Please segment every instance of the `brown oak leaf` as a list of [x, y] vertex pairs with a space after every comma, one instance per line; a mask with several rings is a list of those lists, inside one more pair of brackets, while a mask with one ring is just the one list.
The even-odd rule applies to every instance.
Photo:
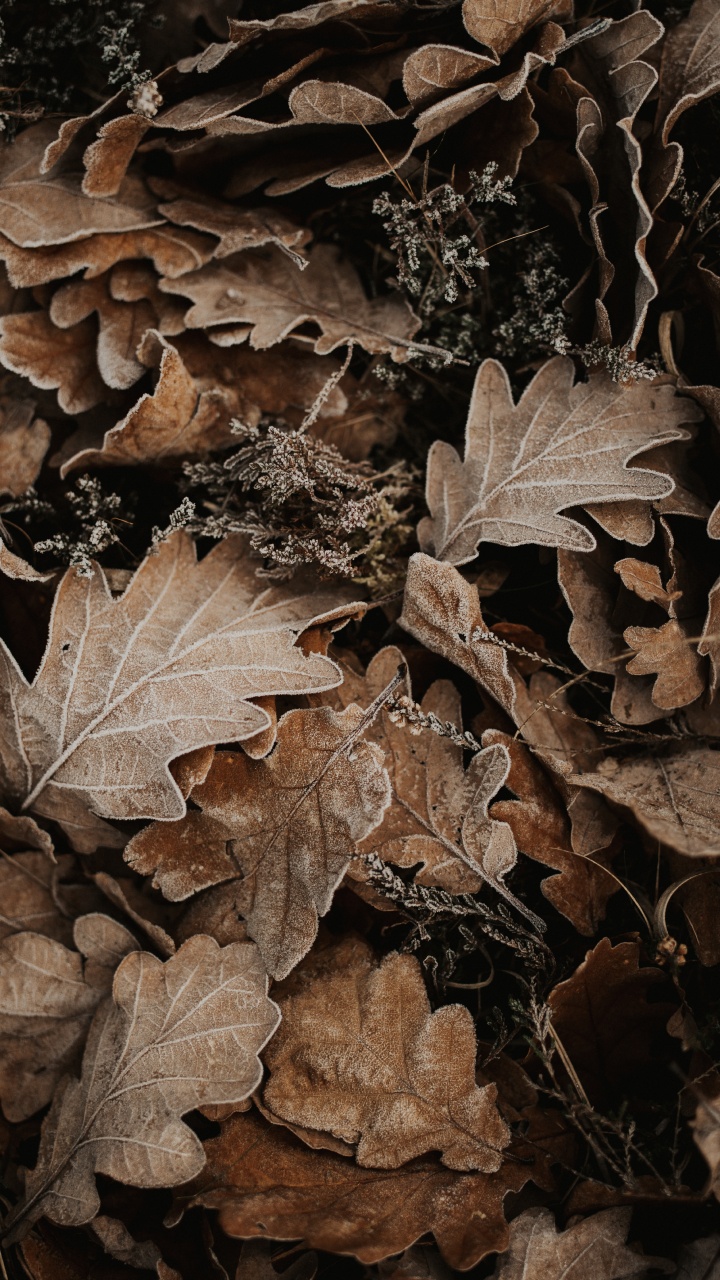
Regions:
[[0, 394], [0, 494], [5, 493], [18, 498], [36, 481], [50, 442], [50, 427], [41, 419], [35, 417], [35, 405], [33, 401]]
[[330, 1133], [355, 1146], [359, 1165], [391, 1170], [429, 1151], [440, 1151], [443, 1164], [455, 1170], [497, 1172], [511, 1135], [496, 1106], [496, 1085], [475, 1085], [476, 1039], [471, 1014], [461, 1005], [447, 1005], [431, 1014], [419, 963], [413, 956], [393, 954], [378, 963], [367, 943], [347, 939], [308, 958], [278, 997], [282, 1018], [281, 1029], [266, 1052], [265, 1062], [271, 1074], [263, 1093], [264, 1103], [277, 1116], [293, 1124]]
[[332, 246], [320, 245], [311, 251], [306, 269], [301, 271], [282, 251], [274, 247], [247, 252], [183, 276], [178, 280], [162, 280], [161, 289], [189, 298], [193, 302], [184, 319], [188, 328], [210, 328], [221, 325], [248, 325], [250, 346], [259, 349], [269, 348], [293, 332], [300, 324], [309, 321], [321, 328], [314, 345], [317, 354], [327, 354], [352, 340], [371, 353], [389, 352], [396, 361], [406, 359], [419, 323], [408, 306], [396, 295], [368, 301], [354, 268]]
[[201, 1204], [220, 1211], [220, 1224], [227, 1233], [242, 1238], [264, 1237], [303, 1240], [308, 1247], [354, 1255], [369, 1264], [402, 1250], [431, 1230], [448, 1264], [465, 1270], [490, 1253], [507, 1247], [508, 1229], [502, 1209], [507, 1192], [519, 1190], [533, 1175], [532, 1164], [507, 1161], [497, 1173], [455, 1173], [436, 1161], [421, 1158], [397, 1170], [366, 1170], [343, 1156], [306, 1147], [284, 1128], [269, 1124], [252, 1111], [231, 1118], [223, 1124], [221, 1136], [206, 1143], [207, 1168], [183, 1193], [181, 1204]]
[[675, 1272], [674, 1264], [668, 1260], [644, 1255], [628, 1247], [625, 1242], [630, 1228], [632, 1208], [610, 1208], [571, 1224], [562, 1232], [557, 1231], [552, 1213], [547, 1208], [535, 1207], [524, 1210], [510, 1225], [510, 1241], [508, 1251], [498, 1262], [493, 1280], [544, 1280], [552, 1275], [562, 1276], [566, 1280], [626, 1280], [633, 1276], [646, 1276], [650, 1270]]
[[677, 398], [672, 387], [643, 384], [619, 385], [605, 375], [594, 375], [589, 382], [574, 384], [574, 363], [565, 357], [556, 357], [542, 366], [515, 406], [506, 372], [496, 361], [485, 361], [478, 371], [468, 417], [465, 458], [462, 462], [452, 446], [436, 440], [428, 456], [427, 501], [431, 515], [419, 523], [418, 535], [422, 549], [457, 565], [473, 559], [482, 540], [513, 546], [528, 543], [587, 551], [595, 547], [595, 538], [581, 523], [561, 513], [567, 507], [593, 502], [659, 498], [673, 490], [670, 477], [628, 465], [638, 454], [667, 440], [687, 438], [680, 423], [696, 421], [699, 410], [690, 400]]
[[335, 592], [307, 594], [300, 588], [271, 587], [261, 591], [241, 540], [227, 539], [198, 564], [192, 539], [179, 530], [140, 566], [123, 595], [113, 599], [101, 570], [86, 578], [71, 569], [63, 578], [55, 599], [48, 646], [38, 674], [30, 685], [4, 644], [1, 650], [4, 727], [0, 742], [3, 790], [15, 804], [61, 821], [79, 851], [92, 851], [107, 824], [87, 830], [88, 812], [106, 817], [181, 817], [186, 803], [167, 766], [172, 759], [198, 747], [251, 736], [270, 724], [270, 716], [247, 699], [276, 693], [305, 692], [331, 687], [341, 679], [336, 665], [320, 654], [305, 655], [294, 641], [311, 623], [348, 613]]
[[354, 705], [339, 713], [327, 708], [290, 711], [278, 723], [277, 744], [271, 756], [256, 761], [240, 753], [218, 752], [205, 782], [191, 792], [194, 807], [178, 825], [156, 824], [135, 835], [124, 853], [133, 869], [147, 875], [154, 873], [154, 884], [174, 901], [226, 880], [237, 880], [235, 902], [246, 920], [249, 934], [257, 941], [270, 974], [283, 978], [307, 952], [316, 936], [319, 916], [326, 914], [358, 842], [379, 822], [391, 796], [380, 747], [358, 739], [366, 720], [360, 708]]
[[139, 1187], [171, 1187], [198, 1175], [206, 1160], [201, 1143], [180, 1117], [196, 1107], [240, 1101], [249, 1095], [262, 1077], [258, 1054], [278, 1024], [278, 1009], [267, 997], [267, 978], [253, 944], [234, 944], [222, 950], [213, 939], [198, 934], [164, 963], [144, 951], [128, 955], [115, 972], [111, 996], [99, 1007], [88, 1036], [80, 1079], [70, 1079], [56, 1092], [52, 1108], [43, 1124], [37, 1162], [26, 1178], [25, 1196], [13, 1214], [13, 1230], [19, 1236], [42, 1214], [61, 1225], [78, 1225], [91, 1221], [101, 1207], [94, 1176], [98, 1172]]

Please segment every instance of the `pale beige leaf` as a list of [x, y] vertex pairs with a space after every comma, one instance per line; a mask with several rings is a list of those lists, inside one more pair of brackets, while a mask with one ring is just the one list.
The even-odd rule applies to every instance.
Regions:
[[552, 1212], [542, 1206], [525, 1209], [510, 1225], [510, 1242], [508, 1250], [499, 1260], [494, 1275], [494, 1280], [545, 1280], [552, 1275], [568, 1280], [626, 1280], [633, 1276], [645, 1276], [650, 1269], [670, 1273], [676, 1271], [673, 1262], [656, 1257], [648, 1257], [627, 1246], [625, 1242], [630, 1228], [632, 1209], [623, 1207], [606, 1209], [574, 1223], [561, 1232], [557, 1230]]
[[664, 42], [660, 73], [657, 123], [662, 132], [662, 139], [665, 144], [673, 128], [682, 114], [691, 106], [720, 91], [720, 10], [715, 0], [696, 0], [689, 14], [669, 29]]
[[83, 160], [86, 171], [82, 181], [82, 193], [97, 199], [117, 196], [120, 191], [131, 160], [138, 146], [151, 124], [150, 120], [143, 115], [134, 113], [118, 117], [104, 123], [99, 129], [96, 140], [85, 149]]
[[162, 289], [189, 298], [193, 303], [184, 319], [189, 329], [231, 324], [250, 324], [250, 345], [260, 350], [274, 345], [307, 320], [319, 326], [321, 333], [314, 343], [317, 354], [326, 354], [353, 340], [371, 353], [389, 352], [395, 360], [405, 360], [419, 323], [408, 306], [396, 295], [368, 301], [354, 268], [331, 245], [320, 245], [312, 250], [305, 271], [300, 271], [284, 252], [274, 247], [246, 252], [221, 264], [211, 264], [176, 281], [162, 280]]
[[137, 834], [124, 853], [133, 870], [154, 875], [154, 884], [175, 901], [225, 880], [237, 879], [235, 903], [246, 919], [249, 935], [257, 941], [270, 974], [284, 978], [310, 948], [318, 930], [318, 917], [326, 914], [358, 842], [378, 824], [391, 796], [380, 747], [357, 739], [364, 723], [361, 709], [352, 705], [339, 714], [328, 708], [290, 711], [279, 721], [277, 747], [269, 757], [255, 761], [240, 753], [218, 752], [205, 782], [191, 793], [194, 807], [178, 825], [157, 824]]
[[273, 243], [286, 252], [297, 265], [302, 266], [305, 260], [300, 251], [311, 240], [311, 231], [292, 222], [287, 216], [272, 208], [248, 210], [206, 197], [202, 200], [197, 197], [182, 196], [159, 206], [159, 210], [170, 222], [183, 226], [188, 226], [220, 238], [213, 255], [216, 258], [225, 258], [235, 253]]
[[463, 0], [463, 21], [470, 35], [479, 42], [491, 48], [498, 56], [505, 52], [530, 28], [541, 21], [554, 17], [561, 21], [571, 17], [573, 8], [572, 0]]
[[93, 407], [106, 398], [107, 390], [97, 367], [96, 354], [97, 333], [95, 324], [88, 319], [68, 329], [58, 328], [44, 310], [6, 315], [0, 321], [0, 362], [7, 368], [28, 378], [33, 385], [42, 389], [57, 389], [59, 407], [73, 416]]
[[74, 939], [77, 950], [73, 952], [52, 937], [26, 931], [7, 936], [0, 944], [0, 1096], [5, 1114], [14, 1123], [25, 1119], [49, 1103], [62, 1074], [75, 1067], [94, 1011], [110, 988], [114, 969], [126, 954], [137, 949], [136, 941], [123, 926], [103, 915], [82, 917], [75, 922]]
[[483, 619], [477, 589], [467, 582], [453, 566], [439, 562], [424, 554], [418, 553], [411, 557], [408, 568], [400, 625], [424, 645], [463, 669], [475, 679], [483, 691], [487, 693], [512, 715], [515, 706], [516, 682], [508, 663], [508, 655], [504, 649], [484, 638], [491, 634]]
[[720, 855], [720, 754], [705, 746], [689, 746], [684, 750], [671, 753], [630, 757], [621, 762], [609, 757], [598, 766], [597, 772], [572, 775], [568, 780], [572, 784], [598, 791], [616, 804], [627, 810], [652, 837], [687, 856]]
[[26, 249], [17, 247], [5, 236], [0, 235], [0, 256], [5, 262], [11, 283], [18, 288], [34, 286], [71, 276], [83, 269], [85, 279], [95, 278], [121, 261], [137, 259], [149, 259], [160, 274], [173, 278], [202, 267], [213, 255], [213, 240], [196, 232], [168, 224], [148, 229], [123, 233], [100, 233], [65, 245]]
[[54, 125], [49, 121], [22, 132], [14, 143], [3, 148], [0, 164], [0, 206], [3, 210], [2, 233], [19, 247], [32, 248], [56, 245], [82, 239], [97, 232], [126, 232], [155, 226], [163, 220], [156, 213], [151, 196], [137, 177], [125, 178], [116, 196], [106, 199], [95, 199], [82, 192], [80, 174], [41, 175], [39, 165]]
[[697, 638], [693, 639], [694, 628], [671, 618], [659, 628], [629, 627], [623, 633], [626, 644], [637, 654], [627, 664], [627, 671], [632, 675], [657, 675], [652, 692], [652, 701], [659, 709], [670, 710], [688, 705], [703, 694], [705, 687], [702, 662], [698, 650]]
[[6, 544], [0, 538], [0, 572], [8, 578], [31, 582], [47, 582], [52, 577], [52, 573], [43, 573], [34, 569], [30, 564], [21, 557], [9, 550]]
[[497, 65], [497, 59], [471, 52], [456, 46], [443, 44], [427, 44], [413, 51], [406, 59], [403, 69], [403, 87], [409, 101], [415, 106], [425, 104], [441, 94], [443, 90], [454, 89], [488, 69]]
[[118, 389], [129, 389], [145, 374], [145, 368], [136, 355], [137, 348], [147, 330], [156, 324], [158, 319], [155, 309], [144, 297], [129, 305], [113, 297], [110, 287], [111, 277], [109, 273], [91, 280], [71, 281], [60, 287], [53, 296], [49, 311], [50, 322], [64, 330], [75, 328], [95, 313], [98, 323], [97, 364], [101, 377], [107, 386]]
[[475, 1082], [476, 1039], [472, 1019], [465, 1007], [453, 1004], [431, 1013], [419, 963], [413, 956], [393, 954], [378, 963], [368, 945], [350, 938], [309, 958], [288, 985], [287, 995], [278, 992], [282, 1024], [264, 1058], [271, 1075], [264, 1089], [264, 1102], [278, 1117], [312, 1129], [325, 1130], [355, 1146], [359, 1165], [393, 1169], [428, 1151], [440, 1150], [443, 1163], [456, 1170], [498, 1171], [511, 1133], [497, 1110], [495, 1085], [478, 1088]]
[[271, 587], [260, 591], [242, 539], [226, 539], [198, 564], [191, 537], [179, 530], [141, 565], [123, 595], [114, 599], [99, 568], [89, 578], [68, 570], [56, 592], [47, 650], [35, 680], [29, 685], [4, 645], [0, 652], [4, 668], [4, 694], [14, 718], [0, 742], [5, 791], [23, 807], [64, 822], [81, 852], [94, 848], [74, 826], [87, 811], [106, 817], [181, 817], [185, 811], [185, 801], [167, 766], [171, 760], [199, 747], [250, 736], [268, 724], [268, 715], [247, 700], [256, 696], [332, 688], [341, 679], [335, 664], [318, 653], [307, 656], [295, 645], [296, 636], [319, 618], [343, 617], [348, 611], [337, 592], [306, 594], [301, 588]]
[[25, 1197], [13, 1215], [15, 1234], [21, 1234], [42, 1214], [64, 1226], [90, 1222], [101, 1206], [93, 1175], [97, 1172], [140, 1187], [171, 1187], [199, 1174], [205, 1159], [201, 1143], [180, 1117], [196, 1107], [240, 1101], [255, 1089], [262, 1075], [258, 1054], [278, 1024], [278, 1009], [267, 997], [267, 980], [254, 945], [238, 943], [221, 950], [213, 939], [198, 934], [165, 963], [145, 952], [134, 952], [121, 963], [115, 975], [111, 997], [102, 1004], [91, 1027], [85, 1051], [81, 1079], [69, 1079], [58, 1092], [43, 1126], [37, 1164], [27, 1175]]
[[231, 443], [230, 422], [237, 405], [223, 387], [201, 390], [189, 372], [178, 350], [153, 329], [148, 329], [138, 353], [144, 363], [138, 366], [145, 372], [144, 364], [154, 365], [159, 370], [154, 392], [144, 394], [117, 425], [106, 432], [101, 447], [81, 449], [62, 466], [62, 476], [79, 467], [103, 465], [136, 465], [170, 458], [198, 456]]
[[340, 83], [336, 81], [307, 80], [292, 90], [288, 102], [294, 118], [301, 123], [314, 125], [333, 124], [359, 124], [369, 126], [381, 124], [399, 118], [382, 99], [353, 85]]
[[35, 405], [33, 401], [2, 394], [0, 398], [0, 494], [5, 493], [15, 497], [22, 495], [36, 480], [50, 442], [50, 428], [43, 420], [35, 417]]
[[420, 522], [418, 533], [422, 549], [458, 565], [473, 558], [482, 539], [511, 546], [528, 543], [587, 551], [595, 546], [595, 537], [575, 519], [560, 514], [565, 508], [592, 502], [639, 498], [649, 501], [671, 492], [673, 482], [668, 476], [628, 465], [638, 454], [667, 440], [687, 438], [680, 424], [697, 420], [697, 405], [676, 397], [673, 387], [613, 383], [608, 375], [593, 375], [589, 382], [573, 385], [574, 367], [570, 359], [558, 356], [542, 366], [515, 406], [506, 370], [494, 360], [485, 361], [478, 372], [469, 411], [464, 462], [450, 445], [437, 441], [428, 456], [427, 501], [432, 516]]
[[137, 1241], [122, 1221], [105, 1215], [99, 1215], [92, 1221], [92, 1231], [97, 1237], [106, 1253], [117, 1261], [138, 1269], [155, 1271], [160, 1280], [182, 1280], [180, 1273], [163, 1262], [160, 1250], [152, 1240]]

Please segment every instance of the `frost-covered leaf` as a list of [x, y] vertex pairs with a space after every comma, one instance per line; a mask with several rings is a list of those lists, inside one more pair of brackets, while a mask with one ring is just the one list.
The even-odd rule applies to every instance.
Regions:
[[428, 460], [427, 500], [431, 515], [420, 523], [418, 534], [422, 549], [457, 565], [472, 559], [481, 540], [513, 546], [528, 543], [588, 551], [595, 547], [595, 537], [578, 521], [561, 513], [568, 508], [594, 502], [660, 498], [673, 490], [670, 477], [628, 464], [639, 455], [665, 441], [687, 437], [680, 424], [698, 420], [697, 406], [675, 396], [674, 388], [637, 383], [629, 386], [614, 384], [608, 376], [595, 375], [586, 383], [574, 383], [574, 365], [568, 358], [556, 357], [543, 366], [515, 405], [506, 372], [496, 361], [486, 360], [478, 371], [468, 417], [465, 456], [462, 462], [452, 447], [440, 441], [432, 445]]
[[221, 948], [212, 939], [198, 934], [164, 963], [144, 951], [128, 955], [116, 971], [111, 994], [98, 1010], [87, 1040], [81, 1078], [65, 1080], [43, 1125], [37, 1162], [26, 1178], [25, 1196], [13, 1214], [14, 1232], [21, 1233], [42, 1214], [64, 1226], [90, 1222], [101, 1206], [95, 1183], [96, 1172], [139, 1187], [171, 1187], [198, 1175], [205, 1161], [202, 1144], [180, 1117], [196, 1107], [244, 1100], [262, 1077], [258, 1053], [278, 1025], [278, 1009], [267, 997], [267, 980], [256, 948], [250, 943]]
[[391, 796], [380, 747], [360, 740], [364, 721], [362, 710], [354, 704], [339, 714], [328, 708], [290, 711], [279, 721], [275, 751], [265, 759], [254, 760], [240, 753], [218, 752], [206, 781], [192, 791], [193, 808], [178, 825], [156, 824], [135, 835], [125, 854], [134, 870], [154, 876], [154, 884], [175, 901], [223, 881], [237, 879], [235, 903], [247, 921], [249, 935], [257, 941], [270, 974], [284, 978], [308, 950], [317, 934], [318, 918], [326, 913], [358, 842], [379, 823]]
[[340, 681], [336, 665], [318, 653], [306, 657], [295, 643], [297, 635], [318, 619], [341, 615], [346, 611], [332, 592], [313, 594], [281, 587], [260, 590], [241, 540], [227, 539], [198, 564], [192, 540], [180, 530], [142, 563], [123, 595], [114, 600], [100, 569], [88, 578], [71, 569], [61, 581], [54, 603], [48, 646], [38, 674], [30, 684], [3, 645], [3, 699], [11, 714], [0, 742], [4, 791], [16, 803], [62, 822], [79, 850], [94, 849], [97, 836], [83, 830], [87, 810], [105, 817], [181, 817], [186, 804], [167, 766], [173, 758], [199, 747], [252, 736], [270, 722], [267, 714], [248, 700], [260, 696], [327, 688]]
[[264, 1103], [275, 1115], [292, 1124], [330, 1133], [355, 1146], [359, 1165], [391, 1170], [429, 1151], [439, 1150], [444, 1164], [455, 1170], [497, 1172], [511, 1133], [497, 1110], [495, 1085], [475, 1085], [476, 1038], [470, 1013], [461, 1005], [448, 1005], [431, 1014], [419, 963], [414, 957], [392, 954], [378, 964], [367, 944], [349, 939], [306, 960], [288, 985], [287, 994], [278, 993], [283, 1024], [264, 1058], [271, 1075], [264, 1089]]

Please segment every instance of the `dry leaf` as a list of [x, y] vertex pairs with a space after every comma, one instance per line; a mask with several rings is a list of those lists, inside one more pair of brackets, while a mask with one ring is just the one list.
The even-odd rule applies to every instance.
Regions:
[[331, 246], [321, 244], [311, 251], [306, 269], [302, 272], [279, 248], [250, 251], [186, 275], [177, 281], [162, 280], [163, 290], [189, 298], [193, 304], [184, 318], [188, 328], [210, 328], [220, 325], [249, 325], [249, 344], [256, 349], [271, 347], [291, 333], [306, 320], [320, 327], [321, 334], [314, 343], [317, 354], [327, 354], [352, 340], [371, 353], [387, 352], [396, 360], [405, 360], [419, 323], [406, 303], [395, 295], [367, 301], [354, 268]]
[[489, 47], [498, 55], [504, 54], [531, 26], [554, 16], [561, 21], [572, 17], [572, 0], [463, 0], [463, 21], [470, 35], [479, 42]]
[[15, 853], [11, 856], [3, 849], [0, 853], [0, 940], [17, 933], [26, 932], [38, 933], [67, 945], [72, 940], [72, 921], [68, 913], [62, 911], [58, 896], [58, 875], [61, 867], [45, 853], [28, 851]]
[[29, 685], [7, 649], [3, 647], [5, 698], [13, 717], [1, 742], [5, 792], [23, 807], [61, 821], [80, 852], [92, 850], [97, 834], [83, 832], [87, 809], [106, 817], [180, 817], [186, 804], [167, 767], [172, 759], [196, 748], [257, 733], [270, 719], [247, 699], [273, 693], [329, 688], [340, 680], [335, 664], [320, 655], [305, 656], [295, 645], [295, 636], [319, 618], [343, 615], [335, 594], [302, 595], [281, 587], [258, 592], [252, 566], [245, 558], [242, 541], [227, 539], [198, 564], [192, 540], [180, 530], [143, 562], [124, 594], [114, 600], [100, 569], [90, 578], [69, 570], [57, 590], [47, 651], [35, 680]]
[[628, 810], [650, 836], [687, 856], [720, 855], [719, 820], [720, 792], [720, 755], [709, 746], [688, 746], [664, 755], [657, 753], [630, 757], [621, 763], [610, 756], [599, 763], [596, 772], [571, 775], [567, 780], [574, 785], [598, 791], [623, 809]]
[[99, 1215], [93, 1220], [91, 1229], [109, 1255], [116, 1260], [133, 1268], [156, 1271], [159, 1280], [182, 1280], [181, 1274], [163, 1262], [161, 1252], [152, 1240], [138, 1241], [132, 1236], [123, 1222], [106, 1215]]
[[468, 418], [465, 460], [461, 462], [454, 448], [440, 441], [433, 444], [428, 459], [427, 502], [432, 515], [419, 523], [418, 534], [422, 549], [458, 565], [474, 558], [480, 540], [512, 545], [527, 543], [590, 551], [596, 540], [585, 526], [559, 512], [585, 503], [640, 498], [650, 501], [671, 492], [672, 482], [667, 476], [627, 465], [634, 457], [666, 440], [688, 438], [679, 424], [697, 420], [697, 411], [690, 401], [676, 399], [673, 388], [642, 383], [620, 386], [601, 374], [573, 387], [574, 367], [571, 360], [558, 356], [543, 366], [515, 406], [506, 372], [496, 361], [485, 361], [478, 372]]
[[537, 1207], [524, 1210], [511, 1224], [509, 1250], [498, 1262], [493, 1280], [543, 1280], [552, 1275], [562, 1276], [564, 1280], [622, 1280], [634, 1276], [645, 1276], [650, 1269], [674, 1273], [675, 1267], [670, 1261], [640, 1254], [626, 1245], [632, 1214], [632, 1208], [610, 1208], [569, 1225], [564, 1231], [558, 1233], [552, 1214], [548, 1209]]
[[709, 1168], [709, 1176], [710, 1188], [716, 1199], [720, 1199], [720, 1093], [699, 1098], [694, 1120], [692, 1124], [694, 1140]]
[[318, 1259], [315, 1253], [306, 1253], [299, 1257], [280, 1273], [277, 1272], [272, 1262], [273, 1247], [263, 1240], [250, 1240], [243, 1243], [234, 1280], [277, 1280], [278, 1273], [290, 1280], [313, 1280], [317, 1272]]
[[153, 883], [174, 901], [224, 880], [239, 879], [234, 900], [246, 919], [249, 934], [257, 941], [270, 974], [283, 978], [309, 949], [317, 933], [318, 917], [326, 914], [358, 842], [379, 822], [391, 797], [381, 749], [359, 739], [365, 720], [359, 707], [351, 706], [339, 714], [327, 708], [290, 711], [278, 723], [277, 746], [271, 756], [256, 761], [238, 753], [218, 752], [206, 781], [192, 792], [193, 808], [179, 825], [156, 824], [135, 836], [124, 854], [135, 871], [154, 875]]
[[50, 428], [41, 418], [35, 418], [35, 405], [33, 401], [2, 395], [0, 399], [0, 494], [6, 493], [19, 498], [35, 481], [40, 471], [44, 457], [50, 443]]
[[661, 129], [663, 143], [667, 142], [670, 133], [682, 114], [690, 107], [720, 90], [720, 12], [713, 0], [695, 0], [690, 13], [670, 29], [664, 42], [660, 74], [656, 127]]
[[306, 261], [300, 251], [311, 240], [311, 234], [307, 229], [299, 227], [273, 208], [248, 210], [207, 198], [201, 200], [182, 195], [159, 206], [158, 211], [172, 223], [191, 227], [219, 238], [219, 242], [213, 254], [214, 258], [225, 258], [237, 252], [272, 244], [285, 251], [299, 267]]
[[240, 1101], [255, 1089], [262, 1073], [257, 1055], [278, 1024], [277, 1008], [266, 996], [267, 982], [257, 951], [251, 944], [235, 944], [221, 950], [213, 939], [198, 934], [164, 963], [144, 951], [127, 956], [115, 973], [111, 995], [98, 1010], [87, 1041], [80, 1080], [69, 1079], [58, 1093], [43, 1125], [36, 1167], [27, 1174], [25, 1197], [13, 1214], [13, 1232], [21, 1235], [42, 1214], [63, 1226], [78, 1225], [92, 1220], [101, 1205], [93, 1177], [97, 1172], [140, 1187], [173, 1186], [198, 1175], [205, 1161], [202, 1144], [181, 1117], [194, 1107]]
[[78, 918], [74, 927], [74, 941], [78, 950], [71, 951], [53, 938], [32, 932], [15, 933], [0, 943], [0, 1025], [3, 1037], [0, 1049], [0, 1097], [5, 1115], [13, 1122], [24, 1120], [51, 1102], [60, 1077], [77, 1066], [84, 1039], [96, 1008], [110, 988], [116, 965], [139, 945], [126, 928], [106, 916], [97, 914]]
[[63, 330], [73, 329], [97, 313], [98, 330], [96, 364], [104, 383], [109, 387], [124, 390], [132, 386], [143, 376], [145, 369], [136, 354], [137, 348], [148, 329], [157, 324], [158, 316], [152, 306], [144, 297], [130, 305], [113, 297], [111, 289], [112, 273], [85, 281], [72, 281], [60, 287], [53, 296], [49, 311], [50, 321]]
[[0, 256], [5, 262], [10, 282], [18, 288], [38, 285], [71, 276], [83, 269], [85, 279], [94, 279], [123, 260], [150, 259], [158, 273], [173, 278], [200, 268], [213, 256], [213, 243], [211, 238], [167, 224], [144, 230], [113, 233], [100, 233], [66, 244], [39, 249], [24, 249], [16, 246], [5, 236], [0, 235]]
[[78, 414], [97, 405], [107, 397], [107, 390], [98, 369], [96, 357], [97, 331], [93, 321], [86, 320], [68, 329], [63, 329], [53, 324], [48, 314], [42, 310], [4, 316], [0, 321], [0, 362], [7, 368], [28, 378], [33, 385], [42, 389], [58, 389], [58, 405], [66, 414]]
[[532, 1165], [508, 1161], [496, 1174], [455, 1174], [436, 1161], [420, 1160], [393, 1171], [366, 1170], [340, 1155], [306, 1148], [296, 1137], [250, 1113], [234, 1116], [223, 1124], [221, 1136], [206, 1143], [207, 1169], [184, 1193], [184, 1201], [220, 1210], [220, 1224], [227, 1233], [242, 1238], [263, 1237], [303, 1240], [308, 1247], [355, 1255], [368, 1264], [400, 1251], [431, 1230], [449, 1265], [467, 1270], [490, 1252], [507, 1248], [508, 1230], [502, 1207], [506, 1192], [520, 1189], [533, 1175]]
[[449, 1005], [431, 1014], [419, 963], [413, 956], [392, 954], [378, 964], [367, 944], [349, 939], [306, 960], [291, 982], [286, 996], [278, 992], [283, 1024], [264, 1058], [271, 1075], [263, 1093], [265, 1105], [284, 1121], [328, 1132], [355, 1146], [359, 1165], [391, 1170], [429, 1151], [440, 1150], [442, 1162], [451, 1169], [497, 1172], [511, 1134], [496, 1108], [496, 1086], [475, 1084], [476, 1037], [471, 1015], [462, 1005]]
[[559, 873], [542, 881], [541, 889], [548, 901], [585, 936], [595, 935], [604, 916], [608, 900], [618, 889], [617, 883], [599, 863], [597, 852], [592, 861], [575, 852], [572, 845], [569, 817], [561, 796], [548, 775], [523, 742], [492, 728], [483, 734], [483, 742], [503, 745], [511, 761], [506, 785], [518, 799], [495, 801], [490, 811], [491, 818], [507, 823], [521, 852]]
[[587, 956], [572, 976], [554, 988], [547, 1000], [554, 1029], [592, 1104], [598, 1106], [608, 1105], [609, 1100], [642, 1081], [669, 1042], [664, 1027], [677, 1005], [656, 999], [651, 1003], [647, 997], [666, 980], [660, 969], [640, 966], [639, 943], [625, 942], [612, 946], [609, 938], [603, 938]]

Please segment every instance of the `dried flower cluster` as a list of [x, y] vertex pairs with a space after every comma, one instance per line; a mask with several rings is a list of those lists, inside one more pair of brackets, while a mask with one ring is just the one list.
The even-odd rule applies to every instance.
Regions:
[[314, 1280], [445, 1280], [464, 1273], [501, 1280], [715, 1279], [720, 1273], [720, 550], [720, 176], [720, 6], [716, 0], [279, 0], [14, 4], [3, 10], [0, 41], [0, 756], [0, 1273], [9, 1280]]

